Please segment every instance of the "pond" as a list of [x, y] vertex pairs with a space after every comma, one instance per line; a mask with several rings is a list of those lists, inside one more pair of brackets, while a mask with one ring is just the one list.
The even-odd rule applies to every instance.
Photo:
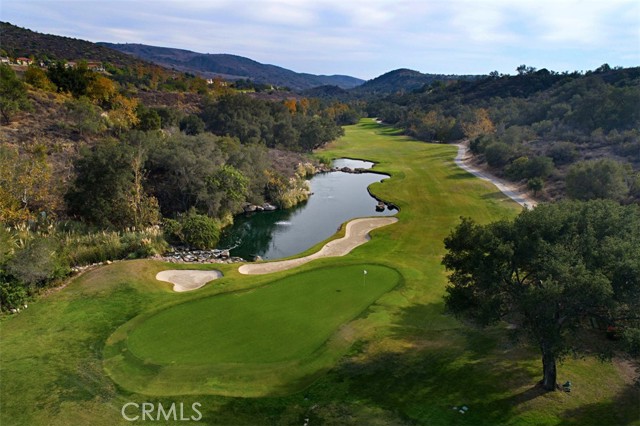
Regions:
[[[218, 246], [222, 248], [230, 248], [231, 255], [251, 260], [257, 256], [270, 260], [293, 256], [334, 235], [342, 223], [358, 217], [381, 216], [391, 216], [398, 212], [387, 208], [382, 211], [376, 211], [378, 201], [368, 193], [367, 187], [388, 177], [374, 172], [357, 174], [337, 171], [316, 175], [310, 179], [311, 195], [309, 200], [291, 209], [268, 212], [261, 212], [237, 216], [234, 225], [224, 231]], [[347, 159], [334, 160], [333, 167], [366, 168], [371, 168], [373, 163], [364, 161]]]

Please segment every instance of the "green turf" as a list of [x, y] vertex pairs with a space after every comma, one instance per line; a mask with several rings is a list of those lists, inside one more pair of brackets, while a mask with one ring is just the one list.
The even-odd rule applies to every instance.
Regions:
[[[633, 374], [617, 364], [603, 363], [592, 357], [565, 360], [558, 368], [559, 380], [572, 380], [573, 393], [539, 394], [534, 386], [542, 370], [537, 349], [510, 342], [504, 329], [474, 330], [445, 314], [442, 299], [447, 278], [439, 261], [444, 252], [442, 240], [463, 214], [483, 223], [515, 215], [520, 209], [489, 184], [473, 177], [454, 166], [455, 147], [415, 142], [367, 119], [358, 125], [346, 127], [346, 136], [323, 151], [322, 156], [362, 158], [377, 161], [376, 170], [391, 174], [391, 178], [371, 186], [371, 192], [400, 206], [399, 223], [373, 231], [373, 239], [344, 257], [314, 261], [295, 270], [267, 276], [241, 276], [234, 265], [219, 265], [225, 277], [195, 292], [173, 294], [170, 285], [153, 280], [156, 272], [177, 267], [152, 261], [121, 262], [87, 273], [60, 291], [29, 305], [29, 309], [0, 323], [0, 425], [99, 425], [130, 424], [119, 416], [123, 402], [201, 402], [204, 418], [199, 424], [224, 425], [303, 424], [306, 417], [311, 424], [370, 425], [405, 424], [448, 425], [640, 425], [639, 391], [630, 384]], [[242, 370], [232, 363], [158, 365], [144, 362], [126, 349], [127, 334], [163, 312], [233, 293], [242, 298], [242, 290], [258, 290], [315, 270], [371, 263], [388, 265], [402, 274], [402, 284], [381, 296], [362, 314], [342, 326], [310, 356], [270, 363], [244, 364]], [[470, 407], [469, 414], [461, 415], [451, 408], [464, 403]], [[104, 367], [121, 378], [117, 387], [103, 371]], [[144, 385], [143, 393], [130, 393]]]
[[383, 294], [389, 291], [399, 283], [400, 275], [390, 268], [373, 265], [354, 265], [314, 270], [285, 278], [251, 291], [209, 297], [172, 307], [151, 317], [132, 331], [127, 340], [127, 346], [132, 353], [146, 362], [160, 364], [183, 363], [201, 364], [206, 363], [266, 363], [283, 361], [308, 356], [318, 349], [342, 325], [358, 315]]

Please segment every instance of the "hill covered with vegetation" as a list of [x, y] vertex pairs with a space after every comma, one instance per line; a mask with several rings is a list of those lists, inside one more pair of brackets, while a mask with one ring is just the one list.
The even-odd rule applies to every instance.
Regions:
[[370, 80], [355, 88], [350, 92], [356, 95], [382, 96], [391, 94], [412, 92], [423, 88], [430, 85], [435, 82], [451, 82], [473, 80], [480, 76], [462, 75], [425, 74], [418, 71], [407, 69], [397, 69]]
[[496, 72], [481, 79], [456, 81], [449, 84], [438, 81], [413, 92], [390, 95], [384, 98], [370, 99], [367, 111], [389, 123], [402, 127], [407, 134], [424, 141], [450, 142], [468, 140], [477, 160], [490, 168], [493, 173], [525, 185], [544, 198], [554, 199], [566, 196], [579, 199], [611, 198], [627, 202], [640, 199], [640, 132], [640, 68], [612, 68], [606, 64], [593, 71], [582, 73], [560, 73], [520, 66], [517, 75], [500, 75]]
[[346, 89], [355, 87], [363, 83], [363, 80], [349, 76], [337, 75], [329, 76], [295, 72], [278, 66], [260, 63], [251, 59], [235, 55], [225, 54], [206, 54], [180, 49], [160, 47], [138, 44], [125, 44], [99, 43], [99, 44], [166, 67], [175, 68], [183, 71], [212, 77], [221, 76], [226, 79], [236, 80], [241, 79], [249, 79], [255, 82], [290, 88], [294, 90], [302, 90], [324, 85], [334, 85]]
[[113, 64], [118, 67], [131, 66], [144, 62], [118, 51], [88, 41], [67, 37], [40, 33], [13, 25], [7, 22], [0, 22], [0, 50], [3, 56], [18, 57], [29, 57], [40, 60], [49, 60], [54, 61], [59, 60], [74, 61], [79, 59], [94, 60]]

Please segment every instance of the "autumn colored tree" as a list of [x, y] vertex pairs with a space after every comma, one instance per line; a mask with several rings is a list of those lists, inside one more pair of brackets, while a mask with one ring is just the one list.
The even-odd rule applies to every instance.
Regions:
[[117, 89], [115, 83], [110, 79], [100, 75], [98, 75], [90, 81], [87, 86], [86, 93], [87, 97], [99, 105], [108, 105], [111, 100], [117, 95]]
[[293, 98], [289, 99], [288, 99], [283, 102], [291, 114], [295, 114], [297, 111], [297, 101]]
[[138, 101], [136, 98], [128, 98], [120, 94], [116, 94], [110, 103], [112, 108], [108, 115], [111, 126], [115, 129], [117, 133], [121, 133], [122, 131], [127, 130], [138, 124], [140, 120], [136, 112]]
[[495, 132], [495, 128], [494, 124], [490, 118], [487, 110], [483, 108], [476, 108], [473, 112], [470, 118], [461, 122], [462, 129], [466, 137], [470, 139], [474, 139], [482, 135], [487, 135]]
[[39, 213], [44, 212], [50, 215], [57, 210], [58, 203], [50, 165], [47, 160], [46, 152], [42, 146], [38, 145], [29, 152], [19, 153], [17, 148], [6, 145], [0, 145], [0, 223], [13, 224], [35, 219]]
[[40, 68], [36, 66], [30, 66], [25, 72], [24, 76], [25, 82], [36, 88], [47, 91], [54, 91], [57, 89], [55, 85], [48, 77], [45, 71]]

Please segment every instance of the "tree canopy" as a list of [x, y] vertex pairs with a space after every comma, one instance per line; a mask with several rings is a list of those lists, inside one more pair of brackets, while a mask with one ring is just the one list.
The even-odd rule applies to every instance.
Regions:
[[451, 273], [445, 299], [449, 310], [480, 325], [488, 325], [503, 320], [516, 325], [516, 329], [540, 348], [543, 362], [543, 388], [554, 391], [556, 384], [556, 361], [570, 351], [589, 349], [605, 352], [613, 349], [603, 337], [604, 333], [592, 330], [591, 323], [622, 329], [627, 349], [637, 353], [638, 347], [637, 337], [640, 325], [640, 208], [636, 205], [622, 206], [612, 201], [596, 200], [587, 202], [569, 201], [543, 205], [529, 211], [525, 210], [513, 221], [501, 221], [481, 226], [466, 217], [445, 240], [446, 254], [442, 262]]

